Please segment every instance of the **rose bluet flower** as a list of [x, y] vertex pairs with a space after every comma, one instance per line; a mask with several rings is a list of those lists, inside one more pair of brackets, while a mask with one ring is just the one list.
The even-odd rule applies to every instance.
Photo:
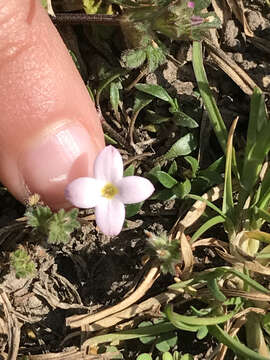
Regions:
[[193, 1], [189, 1], [187, 4], [187, 7], [191, 8], [195, 8], [195, 3]]
[[119, 234], [123, 226], [125, 218], [125, 209], [124, 204], [128, 204], [137, 203], [143, 201], [153, 194], [154, 187], [150, 181], [142, 177], [136, 176], [131, 176], [123, 177], [123, 162], [119, 150], [110, 145], [102, 150], [97, 157], [94, 164], [94, 177], [82, 177], [74, 180], [65, 188], [65, 197], [75, 206], [81, 208], [88, 208], [95, 207], [96, 224], [105, 235], [113, 236]]

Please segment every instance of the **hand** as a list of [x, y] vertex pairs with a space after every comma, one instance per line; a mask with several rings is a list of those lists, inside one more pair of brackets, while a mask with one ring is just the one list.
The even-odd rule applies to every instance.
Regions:
[[91, 175], [93, 162], [97, 154], [104, 146], [104, 138], [99, 118], [94, 105], [73, 63], [72, 59], [39, 0], [0, 0], [0, 180], [18, 200], [25, 201], [30, 194], [36, 193], [40, 194], [43, 201], [54, 209], [70, 206], [64, 198], [64, 189], [69, 182], [78, 177]]

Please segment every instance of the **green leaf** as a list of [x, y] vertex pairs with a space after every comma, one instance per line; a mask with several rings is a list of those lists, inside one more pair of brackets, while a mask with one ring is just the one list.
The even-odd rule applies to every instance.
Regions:
[[217, 300], [221, 302], [222, 302], [226, 301], [226, 297], [219, 288], [216, 278], [210, 278], [207, 282], [207, 286], [208, 288], [216, 299]]
[[181, 356], [180, 360], [194, 360], [193, 356], [189, 354], [183, 354], [185, 355]]
[[194, 135], [190, 133], [187, 134], [181, 138], [174, 144], [172, 146], [169, 150], [164, 156], [164, 159], [169, 160], [171, 160], [179, 156], [182, 156], [190, 154], [193, 150], [195, 150], [197, 145], [196, 142]]
[[187, 179], [183, 182], [179, 183], [172, 188], [173, 192], [177, 197], [181, 199], [185, 198], [185, 197], [191, 190], [191, 183], [189, 179]]
[[126, 218], [129, 218], [137, 214], [141, 208], [144, 202], [138, 202], [140, 203], [131, 204], [127, 204], [126, 207]]
[[98, 106], [99, 106], [99, 102], [101, 94], [106, 87], [112, 82], [116, 79], [125, 74], [126, 72], [127, 71], [122, 69], [118, 69], [114, 71], [112, 75], [111, 73], [110, 76], [105, 79], [101, 82], [101, 84], [98, 89], [96, 95], [96, 101]]
[[264, 96], [259, 88], [255, 88], [251, 98], [249, 118], [247, 138], [247, 142], [245, 150], [246, 153], [245, 158], [247, 157], [253, 145], [257, 140], [257, 135], [263, 128], [267, 123], [268, 119], [267, 116]]
[[119, 91], [119, 87], [117, 83], [113, 82], [110, 85], [110, 101], [113, 109], [116, 114], [118, 112], [119, 98], [120, 100]]
[[153, 72], [162, 64], [166, 61], [166, 56], [163, 50], [159, 47], [155, 47], [151, 45], [147, 47], [146, 52], [147, 59], [148, 63], [148, 68], [149, 72]]
[[160, 115], [153, 111], [149, 109], [146, 110], [145, 120], [153, 124], [162, 124], [162, 123], [170, 121], [172, 118], [173, 117], [169, 116]]
[[177, 180], [175, 179], [171, 176], [165, 172], [163, 171], [158, 171], [156, 174], [159, 181], [163, 186], [169, 189], [170, 189], [175, 185], [177, 184]]
[[197, 339], [201, 340], [205, 338], [208, 334], [208, 330], [207, 326], [203, 326], [199, 328], [197, 333], [196, 335]]
[[166, 352], [162, 354], [162, 360], [174, 360], [172, 355], [168, 352]]
[[193, 41], [193, 67], [198, 86], [205, 106], [209, 116], [211, 123], [222, 149], [226, 154], [226, 143], [228, 135], [226, 128], [221, 115], [217, 106], [216, 102], [210, 89], [209, 85], [203, 64], [203, 59], [202, 54], [201, 43], [197, 41]]
[[196, 14], [200, 12], [202, 12], [200, 11], [206, 8], [211, 4], [211, 0], [195, 0], [194, 3], [195, 1], [195, 6], [194, 10]]
[[197, 159], [191, 156], [186, 156], [184, 157], [185, 161], [186, 161], [190, 164], [192, 171], [192, 177], [195, 177], [199, 167], [199, 164]]
[[98, 11], [102, 3], [102, 0], [83, 0], [83, 6], [86, 13], [87, 14], [96, 14]]
[[135, 172], [135, 168], [134, 165], [131, 164], [129, 167], [124, 170], [124, 177], [129, 176], [133, 176]]
[[269, 211], [264, 211], [266, 210], [256, 208], [257, 212], [261, 218], [268, 222], [270, 222], [270, 215]]
[[168, 332], [170, 333], [163, 334], [158, 338], [155, 345], [156, 349], [163, 353], [168, 351], [173, 347], [176, 345], [177, 341], [178, 338], [176, 334], [172, 332]]
[[156, 183], [158, 180], [157, 176], [157, 172], [161, 170], [161, 167], [162, 166], [158, 165], [156, 166], [150, 170], [147, 174], [147, 178], [148, 178], [154, 183]]
[[132, 50], [127, 50], [123, 52], [121, 56], [121, 60], [122, 66], [129, 69], [133, 69], [137, 68], [143, 64], [145, 62], [146, 58], [146, 51], [143, 49], [130, 49]]
[[175, 198], [175, 194], [173, 193], [173, 189], [164, 189], [160, 191], [155, 193], [155, 194], [151, 196], [151, 200], [160, 200], [165, 201], [170, 199]]
[[[110, 353], [110, 359], [112, 360], [123, 359], [123, 356], [115, 346], [106, 346], [106, 353]], [[113, 353], [117, 353], [115, 355], [111, 354]]]
[[146, 353], [143, 353], [139, 355], [136, 359], [137, 360], [152, 360], [152, 356], [151, 355]]
[[166, 340], [160, 340], [159, 342], [159, 339], [155, 345], [156, 349], [160, 351], [161, 352], [165, 352], [170, 350], [170, 346], [168, 344]]
[[117, 141], [116, 141], [106, 134], [104, 134], [104, 136], [106, 144], [116, 145], [118, 144]]
[[246, 197], [250, 195], [253, 187], [258, 181], [260, 171], [265, 158], [268, 153], [270, 149], [269, 135], [270, 131], [270, 122], [267, 118], [265, 111], [264, 98], [258, 89], [255, 89], [251, 102], [250, 121], [248, 132], [247, 147], [246, 145], [245, 153], [244, 162], [241, 175], [241, 182], [243, 186], [246, 193], [243, 202], [244, 202]]
[[137, 83], [135, 86], [136, 89], [143, 92], [158, 98], [171, 104], [171, 106], [174, 106], [174, 102], [165, 89], [158, 85], [148, 84]]
[[171, 164], [169, 170], [168, 169], [168, 174], [172, 176], [176, 174], [177, 173], [177, 169], [178, 169], [176, 161], [174, 160]]
[[27, 216], [27, 224], [32, 227], [46, 234], [47, 232], [48, 226], [48, 222], [53, 215], [52, 211], [51, 210], [48, 206], [37, 206], [33, 208], [29, 208], [25, 213], [26, 218]]
[[[144, 336], [139, 339], [143, 344], [149, 344], [154, 342], [156, 338], [156, 336]], [[141, 322], [138, 326], [138, 328], [142, 328], [144, 327], [151, 326], [154, 324], [150, 321], [145, 321]]]
[[182, 111], [178, 111], [173, 113], [173, 119], [172, 119], [178, 126], [190, 128], [197, 128], [198, 126], [197, 122], [183, 112]]
[[133, 109], [133, 114], [137, 114], [146, 106], [152, 102], [153, 98], [152, 96], [145, 94], [141, 92], [137, 92], [135, 96], [135, 99]]
[[243, 359], [256, 360], [265, 360], [269, 359], [260, 355], [256, 352], [250, 349], [239, 341], [232, 337], [218, 326], [219, 325], [212, 325], [208, 327], [208, 329], [211, 335], [215, 337], [220, 343], [224, 344], [229, 348], [236, 354], [245, 358]]
[[170, 348], [172, 348], [177, 345], [178, 337], [176, 332], [171, 332], [169, 333], [168, 334], [167, 343], [169, 344]]
[[233, 201], [232, 179], [232, 168], [233, 146], [233, 139], [234, 133], [237, 123], [238, 118], [236, 118], [233, 122], [230, 129], [228, 137], [226, 153], [225, 177], [224, 184], [224, 192], [223, 199], [222, 212], [229, 216], [233, 217], [234, 204]]
[[267, 171], [262, 181], [260, 189], [258, 191], [260, 190], [259, 195], [259, 200], [257, 206], [262, 209], [267, 210], [269, 206], [270, 198], [270, 177], [269, 164], [267, 170]]
[[67, 212], [63, 209], [61, 209], [56, 213], [54, 213], [48, 224], [48, 243], [54, 244], [67, 243], [70, 238], [70, 235], [75, 229], [80, 227], [80, 223], [77, 220], [78, 213], [78, 209], [73, 209]]
[[210, 165], [207, 169], [201, 170], [198, 171], [197, 177], [201, 177], [207, 181], [209, 186], [212, 186], [216, 184], [223, 183], [224, 179], [221, 175], [224, 171], [225, 167], [225, 156], [222, 156], [222, 157], [218, 159]]

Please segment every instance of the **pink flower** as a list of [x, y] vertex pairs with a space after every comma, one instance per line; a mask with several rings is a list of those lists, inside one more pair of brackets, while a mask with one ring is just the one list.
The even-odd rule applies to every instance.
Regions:
[[191, 8], [195, 8], [195, 3], [193, 1], [189, 1], [187, 4], [187, 7]]
[[94, 177], [85, 177], [77, 178], [68, 185], [65, 190], [65, 197], [75, 206], [81, 208], [88, 208], [95, 207], [96, 222], [100, 230], [106, 235], [112, 236], [120, 234], [125, 218], [125, 209], [124, 204], [138, 203], [148, 198], [154, 192], [154, 187], [150, 181], [144, 178], [136, 176], [131, 176], [123, 177], [123, 162], [120, 154], [117, 149], [110, 145], [104, 148], [97, 157], [94, 164]]

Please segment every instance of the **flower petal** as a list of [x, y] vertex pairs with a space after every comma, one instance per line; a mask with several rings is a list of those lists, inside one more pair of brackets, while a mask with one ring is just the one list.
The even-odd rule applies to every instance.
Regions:
[[154, 187], [150, 181], [142, 177], [136, 176], [128, 176], [121, 179], [116, 185], [118, 187], [119, 193], [115, 196], [125, 204], [129, 204], [141, 202], [151, 196], [154, 191]]
[[93, 207], [97, 205], [101, 198], [101, 190], [104, 185], [104, 181], [99, 181], [93, 178], [87, 177], [82, 177], [74, 180], [66, 187], [65, 192], [65, 196], [68, 201], [75, 206], [81, 208], [89, 208]]
[[123, 176], [123, 163], [122, 158], [118, 150], [110, 145], [104, 148], [99, 154], [96, 158], [94, 165], [94, 177], [98, 179], [103, 180], [114, 183], [121, 179]]
[[125, 218], [125, 208], [123, 203], [115, 198], [110, 200], [103, 198], [98, 203], [95, 209], [96, 221], [98, 227], [105, 235], [112, 236], [118, 235], [121, 232]]

